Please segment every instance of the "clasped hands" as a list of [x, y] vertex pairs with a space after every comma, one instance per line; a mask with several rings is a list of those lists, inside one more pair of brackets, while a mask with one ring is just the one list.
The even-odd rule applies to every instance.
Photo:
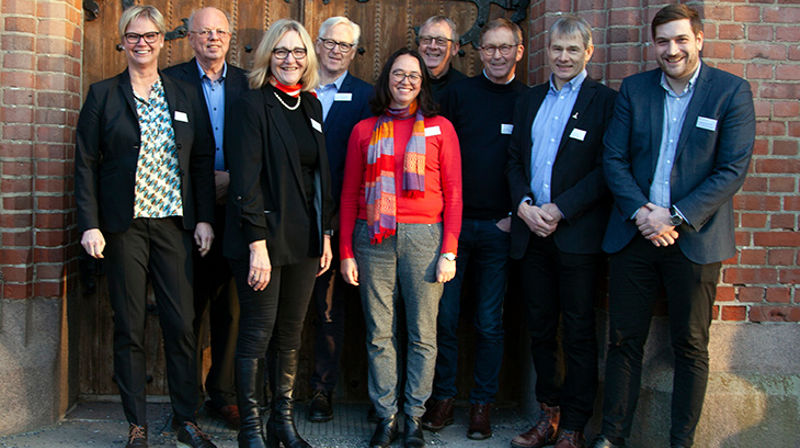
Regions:
[[522, 201], [518, 207], [517, 214], [526, 224], [533, 233], [540, 237], [545, 238], [554, 232], [557, 228], [558, 224], [562, 217], [562, 213], [555, 203], [546, 203], [539, 206], [531, 204], [526, 201]]
[[635, 222], [641, 234], [653, 243], [656, 247], [665, 247], [674, 244], [679, 235], [675, 227], [670, 224], [671, 215], [669, 209], [648, 202], [640, 208], [635, 217]]

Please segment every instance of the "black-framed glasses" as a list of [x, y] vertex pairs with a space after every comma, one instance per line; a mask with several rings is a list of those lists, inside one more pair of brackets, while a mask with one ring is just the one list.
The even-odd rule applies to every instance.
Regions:
[[296, 60], [301, 60], [305, 58], [307, 54], [307, 49], [298, 47], [293, 49], [281, 48], [277, 48], [273, 49], [272, 53], [277, 59], [282, 60], [286, 59], [290, 53], [291, 53]]
[[341, 53], [345, 54], [350, 52], [355, 46], [353, 43], [341, 42], [331, 39], [321, 38], [317, 38], [322, 44], [324, 48], [328, 50], [332, 50], [337, 47]]
[[194, 31], [190, 31], [190, 32], [198, 35], [205, 39], [210, 38], [215, 34], [220, 38], [225, 38], [231, 35], [230, 31], [222, 29], [204, 29], [202, 30]]
[[394, 82], [398, 83], [402, 83], [407, 78], [412, 85], [416, 85], [420, 83], [422, 79], [422, 74], [415, 72], [410, 73], [406, 73], [400, 70], [395, 71], [391, 72], [391, 77]]
[[519, 45], [517, 44], [512, 45], [504, 44], [499, 46], [491, 45], [481, 46], [479, 50], [489, 57], [494, 56], [498, 50], [502, 56], [508, 56], [513, 53], [511, 52]]
[[451, 42], [455, 42], [451, 39], [442, 37], [424, 36], [420, 36], [419, 40], [419, 44], [429, 46], [433, 43], [439, 47], [445, 47]]
[[159, 32], [149, 32], [141, 34], [137, 33], [130, 32], [126, 32], [124, 35], [125, 41], [129, 44], [136, 44], [142, 39], [149, 44], [155, 43], [161, 33]]

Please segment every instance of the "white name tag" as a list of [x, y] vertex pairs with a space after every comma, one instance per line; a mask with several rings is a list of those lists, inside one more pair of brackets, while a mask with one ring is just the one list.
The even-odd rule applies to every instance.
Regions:
[[580, 141], [584, 141], [587, 131], [576, 128], [573, 128], [573, 129], [569, 137]]
[[505, 135], [512, 134], [513, 130], [513, 124], [501, 124], [500, 129], [500, 133]]
[[432, 136], [441, 135], [441, 131], [439, 126], [433, 126], [431, 127], [426, 127], [424, 131], [425, 136], [428, 137]]
[[348, 102], [352, 100], [352, 93], [348, 92], [344, 92], [342, 93], [336, 93], [334, 99], [334, 101], [348, 101]]
[[313, 128], [319, 132], [322, 133], [322, 125], [318, 122], [312, 118], [310, 118], [310, 120], [312, 127]]
[[716, 131], [717, 124], [717, 120], [705, 117], [699, 116], [698, 117], [696, 125], [699, 128], [704, 129], [710, 131]]
[[174, 118], [176, 121], [187, 122], [188, 124], [188, 117], [186, 113], [181, 111], [176, 110], [174, 113]]

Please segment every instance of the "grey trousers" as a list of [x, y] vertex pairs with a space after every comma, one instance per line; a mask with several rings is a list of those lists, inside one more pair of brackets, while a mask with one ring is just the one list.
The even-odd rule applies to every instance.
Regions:
[[436, 344], [436, 331], [438, 308], [444, 285], [436, 282], [435, 278], [442, 238], [442, 224], [398, 224], [396, 235], [385, 239], [379, 244], [371, 244], [366, 223], [359, 219], [354, 230], [354, 251], [359, 270], [360, 292], [367, 330], [366, 344], [369, 367], [368, 391], [378, 415], [383, 418], [398, 413], [397, 385], [402, 372], [398, 372], [398, 362], [396, 301], [400, 299], [405, 311], [407, 336], [404, 413], [420, 418], [425, 412], [424, 404], [431, 394], [437, 351]]

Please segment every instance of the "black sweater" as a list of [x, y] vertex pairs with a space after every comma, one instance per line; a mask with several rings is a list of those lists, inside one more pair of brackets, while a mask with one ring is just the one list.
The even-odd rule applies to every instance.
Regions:
[[[509, 84], [501, 85], [493, 83], [482, 74], [454, 83], [444, 92], [441, 103], [442, 114], [451, 121], [458, 135], [461, 150], [463, 193], [463, 217], [469, 219], [499, 219], [507, 216], [512, 210], [507, 180], [504, 173], [507, 159], [507, 151], [510, 140], [514, 106], [516, 101], [527, 87], [516, 79]], [[500, 132], [503, 125], [507, 125], [505, 134]]]

